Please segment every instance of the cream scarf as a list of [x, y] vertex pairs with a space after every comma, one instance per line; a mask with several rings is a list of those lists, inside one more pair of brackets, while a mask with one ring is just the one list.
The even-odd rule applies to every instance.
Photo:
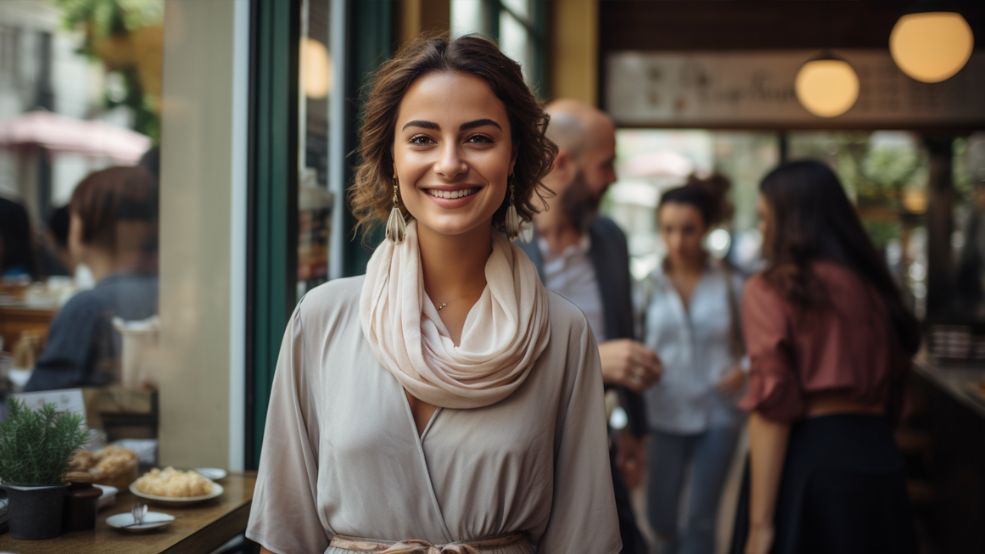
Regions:
[[499, 233], [494, 233], [493, 248], [485, 266], [486, 287], [467, 315], [459, 346], [455, 346], [434, 305], [425, 293], [415, 221], [407, 227], [405, 239], [399, 243], [384, 240], [370, 259], [360, 298], [360, 313], [362, 330], [379, 362], [416, 398], [439, 407], [462, 409], [488, 406], [506, 398], [523, 383], [534, 363], [547, 346], [550, 332], [547, 294], [541, 283], [536, 268], [526, 255]]

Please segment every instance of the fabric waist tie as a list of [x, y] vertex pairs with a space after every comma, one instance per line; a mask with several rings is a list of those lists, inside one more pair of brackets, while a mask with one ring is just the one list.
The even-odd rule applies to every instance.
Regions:
[[335, 535], [330, 542], [330, 546], [357, 552], [374, 552], [388, 554], [481, 554], [482, 550], [508, 546], [527, 541], [526, 535], [522, 533], [513, 533], [503, 536], [464, 542], [449, 543], [442, 545], [435, 545], [426, 541], [417, 539], [408, 539], [397, 542], [392, 542], [340, 535]]

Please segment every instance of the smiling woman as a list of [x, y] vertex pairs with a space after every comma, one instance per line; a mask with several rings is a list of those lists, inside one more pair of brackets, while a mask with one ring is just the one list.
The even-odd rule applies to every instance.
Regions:
[[[380, 67], [365, 107], [360, 146], [361, 163], [357, 169], [355, 184], [349, 191], [352, 210], [361, 229], [382, 222], [390, 211], [394, 178], [403, 179], [397, 172], [395, 156], [399, 145], [395, 135], [408, 132], [402, 127], [412, 122], [425, 124], [411, 138], [425, 130], [434, 133], [440, 123], [445, 123], [445, 130], [468, 134], [471, 144], [482, 143], [490, 131], [461, 125], [487, 123], [479, 121], [485, 118], [499, 126], [498, 142], [507, 141], [511, 164], [505, 176], [512, 176], [517, 213], [521, 219], [528, 221], [543, 205], [541, 197], [548, 193], [539, 180], [552, 166], [556, 148], [544, 135], [547, 117], [522, 80], [519, 66], [497, 50], [491, 55], [484, 40], [466, 36], [438, 47], [428, 41], [429, 49], [411, 45]], [[410, 116], [406, 109], [412, 88], [425, 89], [430, 82], [430, 90], [443, 84], [449, 88], [439, 92], [446, 101], [452, 98], [460, 105], [468, 101], [486, 103], [477, 113], [498, 113], [498, 117], [483, 114], [474, 120], [457, 114], [459, 122], [448, 129], [447, 119]], [[504, 201], [494, 214], [493, 225], [502, 230], [505, 224], [507, 207]], [[455, 87], [459, 81], [472, 82], [469, 92], [461, 95]], [[437, 101], [438, 114], [447, 116], [457, 111]], [[404, 216], [411, 219], [417, 215], [401, 207]], [[417, 143], [430, 142], [433, 136], [416, 138]], [[477, 97], [478, 84], [482, 84], [485, 91]]]
[[506, 108], [480, 77], [455, 71], [433, 72], [417, 80], [408, 90], [399, 107], [393, 153], [395, 170], [404, 206], [418, 223], [418, 232], [423, 241], [433, 232], [445, 235], [478, 234], [487, 241], [495, 212], [502, 206], [506, 197], [508, 178], [514, 167], [514, 154]]
[[531, 261], [502, 234], [511, 219], [530, 219], [556, 150], [543, 134], [547, 118], [523, 81], [519, 66], [483, 39], [419, 40], [380, 68], [365, 108], [360, 150], [362, 157], [350, 198], [361, 227], [381, 222], [391, 213], [411, 220], [402, 236], [394, 232], [374, 253], [364, 276], [334, 281], [311, 290], [298, 306], [285, 334], [273, 386], [248, 537], [276, 552], [414, 552], [432, 549], [459, 552], [618, 552], [620, 543], [610, 474], [598, 350], [584, 316], [566, 300], [545, 290]]

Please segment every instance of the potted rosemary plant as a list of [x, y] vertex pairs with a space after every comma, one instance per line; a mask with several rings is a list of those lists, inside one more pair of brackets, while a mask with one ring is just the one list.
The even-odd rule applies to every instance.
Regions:
[[37, 539], [54, 537], [61, 533], [63, 501], [66, 488], [63, 477], [73, 452], [83, 446], [89, 437], [81, 415], [65, 412], [57, 412], [53, 404], [45, 404], [40, 410], [32, 410], [16, 399], [9, 399], [7, 420], [0, 423], [0, 479], [9, 497], [9, 525], [11, 535], [16, 538]]

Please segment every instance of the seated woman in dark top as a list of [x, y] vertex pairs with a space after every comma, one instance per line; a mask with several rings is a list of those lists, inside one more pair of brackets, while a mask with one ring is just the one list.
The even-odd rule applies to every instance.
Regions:
[[24, 390], [33, 391], [108, 384], [119, 380], [120, 336], [113, 330], [112, 321], [115, 316], [125, 320], [142, 320], [157, 314], [158, 283], [157, 274], [157, 233], [158, 193], [154, 177], [142, 167], [115, 167], [90, 174], [75, 188], [70, 203], [69, 249], [76, 261], [89, 267], [97, 284], [93, 289], [75, 294], [57, 314], [51, 326], [45, 347]]

